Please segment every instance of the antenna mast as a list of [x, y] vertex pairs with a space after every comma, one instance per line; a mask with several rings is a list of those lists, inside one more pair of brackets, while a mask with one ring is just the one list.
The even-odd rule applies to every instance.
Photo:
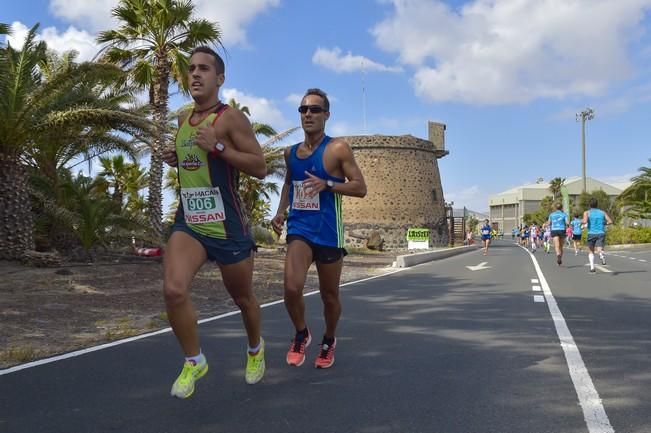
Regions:
[[368, 132], [367, 131], [366, 106], [366, 99], [365, 76], [365, 67], [363, 58], [361, 62], [362, 72], [362, 101], [363, 123], [363, 132], [365, 136]]

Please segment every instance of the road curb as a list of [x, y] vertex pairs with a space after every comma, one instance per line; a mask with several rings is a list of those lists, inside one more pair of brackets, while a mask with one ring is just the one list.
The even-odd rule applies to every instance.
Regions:
[[611, 245], [607, 243], [606, 242], [605, 250], [614, 250], [635, 249], [642, 249], [651, 248], [651, 243], [631, 244], [621, 244]]
[[475, 251], [479, 248], [476, 246], [463, 246], [459, 247], [455, 247], [431, 251], [397, 256], [396, 258], [395, 267], [400, 268], [404, 268], [427, 262], [442, 259], [471, 251]]

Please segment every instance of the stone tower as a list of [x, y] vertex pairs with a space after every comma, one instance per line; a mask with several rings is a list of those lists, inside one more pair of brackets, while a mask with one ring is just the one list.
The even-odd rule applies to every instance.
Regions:
[[406, 234], [408, 227], [430, 228], [430, 245], [448, 245], [448, 232], [444, 206], [444, 198], [437, 160], [448, 154], [444, 145], [445, 124], [429, 122], [429, 141], [408, 135], [398, 136], [388, 136], [376, 135], [342, 137], [351, 145], [357, 162], [366, 180], [368, 192], [364, 199], [343, 197], [343, 211], [346, 245], [354, 247], [364, 247], [370, 232], [377, 231], [384, 240], [384, 248], [389, 249], [402, 249], [407, 247]]

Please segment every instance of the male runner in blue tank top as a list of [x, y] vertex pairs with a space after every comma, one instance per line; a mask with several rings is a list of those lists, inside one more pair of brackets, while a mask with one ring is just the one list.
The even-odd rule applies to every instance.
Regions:
[[246, 220], [243, 216], [237, 189], [240, 171], [261, 179], [267, 174], [264, 155], [247, 118], [240, 110], [230, 109], [219, 101], [218, 92], [225, 79], [223, 59], [209, 47], [197, 47], [192, 53], [189, 66], [188, 79], [194, 104], [193, 110], [180, 116], [175, 148], [167, 149], [162, 156], [168, 164], [177, 168], [180, 187], [180, 201], [171, 235], [166, 245], [164, 259], [164, 294], [169, 322], [185, 355], [185, 362], [181, 373], [172, 386], [171, 395], [180, 398], [191, 397], [195, 388], [195, 382], [207, 373], [208, 365], [200, 346], [197, 328], [197, 316], [189, 296], [191, 281], [207, 259], [216, 262], [220, 269], [224, 286], [241, 311], [248, 338], [247, 364], [245, 371], [245, 381], [251, 385], [261, 380], [265, 372], [264, 343], [260, 331], [260, 308], [252, 288], [253, 257], [254, 243]]
[[320, 349], [315, 361], [315, 368], [330, 368], [333, 364], [336, 345], [336, 328], [341, 312], [339, 293], [340, 277], [345, 253], [342, 214], [342, 195], [363, 197], [367, 194], [365, 182], [348, 143], [341, 139], [328, 137], [325, 133], [325, 124], [330, 115], [327, 95], [321, 89], [308, 89], [299, 108], [301, 123], [305, 134], [304, 141], [284, 150], [287, 171], [276, 216], [272, 220], [273, 229], [280, 235], [284, 222], [286, 209], [290, 207], [287, 223], [287, 250], [284, 274], [284, 298], [286, 307], [296, 332], [286, 357], [288, 365], [301, 366], [305, 360], [305, 350], [313, 338], [306, 324], [303, 291], [307, 273], [312, 262], [316, 262], [321, 298], [324, 304], [325, 330]]
[[483, 244], [483, 255], [486, 256], [488, 251], [488, 248], [490, 244], [492, 236], [491, 235], [491, 227], [488, 219], [485, 219], [484, 224], [480, 229], [482, 242]]
[[598, 207], [598, 199], [592, 198], [589, 203], [590, 209], [584, 212], [582, 223], [587, 226], [588, 231], [587, 236], [587, 243], [589, 250], [589, 255], [590, 273], [594, 274], [596, 272], [594, 266], [594, 253], [596, 248], [601, 260], [603, 266], [607, 264], [603, 253], [603, 249], [605, 242], [605, 226], [613, 223], [613, 222], [609, 215]]
[[567, 214], [562, 211], [562, 204], [558, 201], [555, 205], [555, 211], [550, 214], [546, 224], [551, 226], [551, 233], [556, 253], [557, 263], [560, 267], [562, 263], [563, 247], [563, 242], [566, 235], [566, 229], [569, 223], [569, 218]]

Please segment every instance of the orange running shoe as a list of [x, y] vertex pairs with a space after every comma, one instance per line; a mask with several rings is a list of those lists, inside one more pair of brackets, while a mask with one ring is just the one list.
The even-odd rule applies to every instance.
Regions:
[[332, 345], [322, 344], [320, 346], [321, 350], [315, 361], [315, 368], [328, 368], [333, 365], [335, 360], [334, 356], [334, 352], [336, 347], [336, 337]]
[[286, 362], [290, 365], [296, 366], [300, 366], [304, 363], [305, 359], [305, 350], [309, 345], [311, 341], [311, 335], [308, 329], [307, 337], [298, 340], [298, 332], [292, 341], [288, 352], [286, 358]]

